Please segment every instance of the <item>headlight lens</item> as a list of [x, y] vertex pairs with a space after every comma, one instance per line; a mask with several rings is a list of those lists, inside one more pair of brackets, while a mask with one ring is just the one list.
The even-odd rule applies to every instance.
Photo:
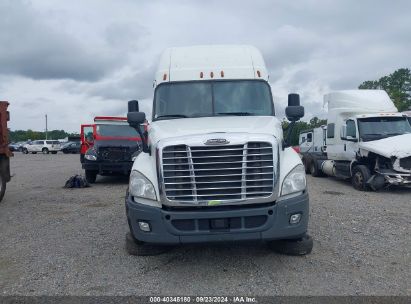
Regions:
[[306, 176], [304, 167], [301, 163], [291, 170], [291, 171], [286, 177], [283, 182], [282, 187], [281, 194], [282, 196], [293, 193], [297, 192], [304, 191], [306, 187]]
[[137, 171], [133, 170], [130, 175], [129, 190], [129, 191], [132, 196], [145, 198], [153, 200], [157, 200], [155, 190], [153, 185], [144, 175]]
[[92, 161], [96, 161], [97, 159], [97, 155], [96, 151], [92, 148], [88, 149], [85, 155], [85, 159]]

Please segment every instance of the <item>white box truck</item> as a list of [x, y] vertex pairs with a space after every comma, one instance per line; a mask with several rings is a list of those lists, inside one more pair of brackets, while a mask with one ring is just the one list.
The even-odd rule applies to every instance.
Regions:
[[[126, 197], [126, 210], [130, 231], [126, 237], [126, 248], [131, 255], [149, 255], [163, 252], [167, 245], [191, 243], [257, 240], [266, 241], [276, 250], [283, 253], [300, 255], [311, 252], [313, 243], [307, 232], [309, 213], [309, 203], [304, 168], [297, 153], [284, 142], [281, 121], [275, 116], [274, 105], [266, 67], [259, 51], [255, 47], [225, 45], [172, 48], [165, 50], [160, 60], [154, 83], [154, 95], [151, 121], [143, 137], [143, 152], [136, 157], [130, 177], [129, 188]], [[289, 94], [286, 115], [293, 123], [305, 115], [297, 94]], [[130, 101], [129, 106], [128, 121], [135, 129], [146, 120], [145, 113], [138, 111], [138, 101]]]
[[382, 90], [347, 90], [329, 93], [324, 96], [324, 102], [328, 104], [327, 134], [322, 156], [317, 157], [308, 153], [302, 157], [309, 161], [305, 162], [306, 168], [314, 167], [319, 171], [312, 175], [317, 176], [324, 174], [351, 180], [355, 189], [364, 191], [369, 189], [377, 190], [389, 185], [411, 186], [411, 127], [408, 121], [408, 117], [403, 113], [399, 113], [386, 92]]

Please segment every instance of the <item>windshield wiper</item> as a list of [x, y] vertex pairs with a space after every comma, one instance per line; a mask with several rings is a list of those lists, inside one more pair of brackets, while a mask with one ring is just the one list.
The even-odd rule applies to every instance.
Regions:
[[188, 118], [188, 116], [180, 114], [169, 114], [167, 115], [161, 115], [157, 117], [156, 116], [156, 120], [166, 118]]
[[227, 115], [242, 116], [251, 116], [255, 115], [254, 113], [246, 112], [226, 112], [224, 113], [217, 113], [217, 115]]

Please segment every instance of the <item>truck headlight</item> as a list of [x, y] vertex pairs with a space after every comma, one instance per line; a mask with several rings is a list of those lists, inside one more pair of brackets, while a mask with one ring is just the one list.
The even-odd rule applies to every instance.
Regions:
[[297, 192], [304, 191], [306, 187], [306, 176], [304, 167], [301, 163], [291, 170], [287, 176], [285, 178], [282, 185], [281, 196]]
[[131, 196], [146, 198], [148, 199], [155, 200], [157, 199], [156, 196], [155, 190], [153, 185], [144, 175], [139, 172], [135, 170], [133, 170], [130, 175], [129, 190]]
[[92, 148], [91, 148], [89, 149], [88, 149], [84, 157], [85, 157], [85, 159], [92, 161], [96, 161], [97, 159], [97, 155], [96, 151]]

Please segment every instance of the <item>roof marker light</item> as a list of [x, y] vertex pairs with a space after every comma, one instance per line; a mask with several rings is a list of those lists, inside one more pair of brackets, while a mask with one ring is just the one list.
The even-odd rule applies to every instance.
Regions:
[[213, 78], [214, 77], [214, 73], [212, 72], [210, 72], [210, 77]]
[[222, 72], [220, 73], [222, 78], [224, 77], [224, 71], [220, 71]]
[[167, 76], [166, 72], [163, 76], [163, 80], [164, 82], [167, 78]]
[[200, 72], [200, 78], [203, 78], [203, 72]]
[[257, 73], [258, 77], [261, 77], [261, 74], [259, 70], [257, 70]]

